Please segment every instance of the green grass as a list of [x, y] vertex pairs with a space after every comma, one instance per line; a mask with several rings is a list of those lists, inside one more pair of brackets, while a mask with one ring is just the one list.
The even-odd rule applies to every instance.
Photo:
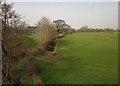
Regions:
[[43, 82], [50, 84], [114, 84], [118, 83], [118, 36], [117, 34], [99, 33], [78, 33], [76, 34], [68, 35], [58, 40], [59, 41], [58, 54], [57, 52], [56, 56], [64, 55], [64, 56], [66, 63], [62, 64], [51, 61], [39, 60], [33, 60], [32, 63], [36, 64], [36, 65], [38, 69], [38, 75], [40, 79], [42, 79]]
[[25, 44], [28, 45], [29, 48], [35, 48], [38, 44], [39, 46], [40, 40], [40, 35], [37, 33], [33, 34], [32, 34], [27, 37], [31, 38], [31, 41], [28, 40], [30, 39], [26, 40], [25, 39]]

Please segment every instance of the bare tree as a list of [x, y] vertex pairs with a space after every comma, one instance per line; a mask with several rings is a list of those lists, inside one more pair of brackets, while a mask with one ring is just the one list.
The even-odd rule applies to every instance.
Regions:
[[14, 65], [18, 63], [20, 58], [23, 58], [25, 56], [28, 49], [24, 43], [23, 43], [26, 37], [21, 33], [24, 31], [17, 29], [17, 28], [22, 25], [23, 26], [22, 24], [24, 24], [22, 20], [21, 22], [21, 18], [22, 18], [19, 14], [12, 10], [13, 6], [13, 2], [12, 4], [4, 2], [2, 5], [2, 13], [1, 17], [2, 25], [2, 39], [3, 37], [2, 44], [2, 48], [3, 54], [2, 52], [3, 70], [2, 74], [3, 76], [3, 82], [4, 84], [9, 83], [7, 84], [15, 83], [19, 83], [20, 81], [19, 77], [14, 76], [13, 72], [10, 71], [13, 69]]
[[46, 48], [48, 45], [48, 43], [53, 42], [56, 40], [56, 33], [57, 35], [54, 24], [52, 24], [48, 18], [44, 17], [37, 23], [38, 28], [37, 26], [38, 30], [37, 31], [40, 35], [40, 37], [41, 45], [45, 45]]
[[2, 14], [1, 19], [2, 17], [2, 24], [3, 28], [12, 27], [18, 27], [23, 25], [27, 25], [26, 24], [23, 20], [22, 22], [22, 18], [23, 18], [25, 17], [20, 17], [22, 16], [17, 13], [15, 12], [17, 11], [12, 10], [14, 3], [8, 3], [4, 2], [2, 6]]

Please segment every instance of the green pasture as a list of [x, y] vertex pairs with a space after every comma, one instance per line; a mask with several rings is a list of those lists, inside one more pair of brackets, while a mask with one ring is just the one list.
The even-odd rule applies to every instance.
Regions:
[[[54, 61], [44, 60], [39, 60], [35, 59], [31, 62], [33, 63], [37, 66], [38, 70], [38, 74], [37, 76], [44, 82], [50, 84], [114, 84], [118, 83], [118, 36], [116, 33], [112, 34], [108, 33], [74, 33], [76, 34], [72, 34], [65, 36], [65, 37], [58, 40], [58, 47], [57, 52], [55, 56], [57, 57], [61, 56], [63, 57], [62, 59], [55, 62]], [[34, 36], [33, 34], [33, 38], [37, 41], [38, 41], [37, 36]]]

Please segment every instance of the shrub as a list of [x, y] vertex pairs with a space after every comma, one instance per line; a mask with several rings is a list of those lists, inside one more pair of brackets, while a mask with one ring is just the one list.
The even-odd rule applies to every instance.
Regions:
[[[57, 34], [55, 27], [50, 21], [50, 20], [45, 17], [44, 17], [38, 22], [37, 27], [38, 25], [37, 31], [40, 35], [40, 42], [42, 43], [40, 43], [42, 47], [44, 47], [45, 50], [49, 50], [50, 47], [49, 46], [51, 46], [52, 42], [53, 44], [54, 42], [55, 41], [57, 37], [56, 38]], [[50, 44], [51, 45], [49, 45], [49, 44]]]

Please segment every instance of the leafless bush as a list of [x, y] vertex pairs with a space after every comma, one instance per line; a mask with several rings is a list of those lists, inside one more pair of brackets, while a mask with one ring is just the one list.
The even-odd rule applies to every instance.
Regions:
[[37, 23], [38, 29], [37, 30], [40, 35], [40, 41], [42, 46], [44, 46], [44, 48], [48, 48], [47, 45], [49, 45], [49, 42], [52, 42], [56, 40], [56, 35], [57, 33], [55, 27], [50, 21], [48, 18], [44, 17], [38, 22], [38, 25]]

